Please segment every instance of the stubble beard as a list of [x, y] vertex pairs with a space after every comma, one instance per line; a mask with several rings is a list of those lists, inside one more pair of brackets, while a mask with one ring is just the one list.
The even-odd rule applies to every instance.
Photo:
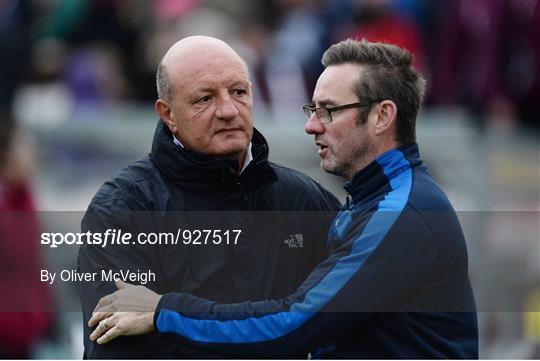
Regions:
[[325, 164], [323, 158], [321, 161], [321, 168], [326, 172], [352, 181], [353, 176], [368, 165], [374, 158], [373, 154], [374, 152], [374, 147], [369, 139], [366, 139], [362, 142], [357, 144], [357, 146], [352, 153], [349, 159], [336, 159], [334, 164]]

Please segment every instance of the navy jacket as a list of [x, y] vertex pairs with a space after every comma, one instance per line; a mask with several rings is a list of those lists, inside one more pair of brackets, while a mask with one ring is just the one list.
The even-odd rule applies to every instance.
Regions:
[[[262, 135], [255, 129], [252, 141], [253, 160], [239, 176], [236, 171], [237, 163], [217, 159], [192, 152], [175, 145], [170, 131], [163, 123], [158, 122], [150, 155], [120, 171], [118, 175], [104, 184], [92, 200], [82, 222], [82, 230], [102, 233], [109, 229], [120, 229], [133, 235], [170, 232], [176, 234], [178, 229], [192, 231], [221, 230], [222, 243], [216, 244], [214, 235], [206, 245], [204, 234], [196, 243], [185, 244], [182, 239], [177, 245], [155, 245], [141, 244], [97, 246], [81, 245], [78, 261], [79, 272], [98, 272], [110, 270], [151, 271], [156, 274], [156, 281], [144, 285], [158, 293], [185, 292], [223, 302], [235, 302], [284, 297], [295, 290], [327, 253], [325, 235], [333, 217], [340, 206], [337, 199], [312, 179], [301, 173], [268, 161], [268, 146]], [[113, 282], [102, 282], [98, 279], [94, 282], [84, 282], [79, 285], [84, 321], [85, 358], [167, 358], [171, 357], [210, 358], [211, 354], [190, 349], [153, 334], [138, 337], [120, 338], [103, 347], [87, 339], [91, 331], [86, 325], [98, 300], [117, 290]], [[226, 243], [223, 231], [242, 230], [236, 245]]]
[[444, 193], [429, 174], [419, 157], [418, 146], [414, 144], [386, 152], [357, 174], [345, 187], [352, 199], [335, 218], [327, 239], [331, 253], [307, 278], [296, 291], [281, 299], [230, 304], [218, 303], [183, 293], [170, 293], [163, 296], [156, 310], [154, 322], [156, 330], [182, 343], [235, 356], [305, 357], [309, 351], [314, 358], [478, 358], [478, 340], [475, 304], [468, 276], [468, 261], [465, 241], [456, 214]]

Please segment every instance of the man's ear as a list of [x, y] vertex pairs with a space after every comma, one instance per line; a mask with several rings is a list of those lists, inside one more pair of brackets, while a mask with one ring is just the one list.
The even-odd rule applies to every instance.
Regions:
[[384, 100], [379, 104], [379, 108], [377, 114], [377, 119], [375, 123], [375, 127], [374, 130], [376, 135], [380, 135], [386, 132], [395, 124], [397, 116], [397, 106], [393, 101], [389, 100]]
[[155, 109], [160, 118], [169, 128], [173, 134], [176, 134], [177, 128], [176, 124], [173, 118], [172, 110], [168, 102], [162, 99], [158, 99], [155, 103]]

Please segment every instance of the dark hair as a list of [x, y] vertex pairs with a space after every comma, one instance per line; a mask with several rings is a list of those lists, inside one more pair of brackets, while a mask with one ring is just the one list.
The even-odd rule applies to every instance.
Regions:
[[171, 88], [169, 80], [165, 66], [160, 62], [157, 69], [156, 76], [156, 85], [158, 97], [165, 100], [171, 100]]
[[[412, 65], [412, 56], [408, 51], [390, 44], [368, 42], [364, 38], [360, 41], [348, 39], [331, 46], [323, 55], [322, 63], [325, 67], [347, 63], [351, 63], [361, 65], [361, 73], [353, 89], [360, 101], [371, 101], [388, 99], [393, 101], [397, 107], [397, 129], [396, 140], [401, 145], [416, 142], [415, 126], [417, 117], [425, 91], [425, 80]], [[365, 123], [370, 109], [365, 107], [360, 113], [360, 122]]]

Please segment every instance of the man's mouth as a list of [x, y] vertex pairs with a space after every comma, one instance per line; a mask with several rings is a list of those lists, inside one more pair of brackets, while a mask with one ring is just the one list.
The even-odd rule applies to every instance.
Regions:
[[237, 131], [241, 131], [241, 129], [239, 128], [227, 128], [225, 129], [220, 129], [215, 132], [217, 133], [230, 132]]
[[319, 142], [316, 142], [316, 144], [320, 149], [321, 150], [325, 149], [328, 147], [324, 144]]
[[324, 144], [319, 142], [316, 142], [316, 145], [319, 147], [318, 154], [320, 157], [324, 157], [326, 155], [328, 147]]
[[239, 137], [237, 136], [241, 133], [243, 133], [243, 129], [239, 128], [223, 128], [225, 129], [220, 129], [215, 132], [214, 134], [217, 135], [224, 137]]

